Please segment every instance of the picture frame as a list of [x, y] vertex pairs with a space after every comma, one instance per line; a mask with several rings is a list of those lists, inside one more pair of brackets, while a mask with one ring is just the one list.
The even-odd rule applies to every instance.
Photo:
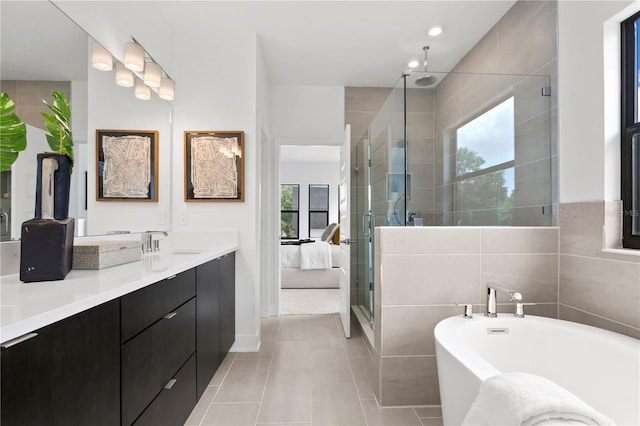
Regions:
[[184, 154], [185, 164], [184, 171], [185, 175], [184, 202], [244, 202], [244, 131], [184, 131]]
[[159, 135], [157, 130], [116, 130], [96, 129], [96, 201], [133, 202], [157, 202], [159, 190], [158, 181], [158, 151]]

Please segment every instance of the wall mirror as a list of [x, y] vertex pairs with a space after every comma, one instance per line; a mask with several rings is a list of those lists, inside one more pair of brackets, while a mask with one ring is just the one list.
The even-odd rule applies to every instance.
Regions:
[[[90, 31], [81, 28], [49, 1], [21, 2], [0, 2], [0, 16], [1, 90], [8, 93], [16, 105], [16, 113], [27, 126], [27, 149], [20, 153], [10, 171], [2, 172], [0, 179], [0, 232], [2, 241], [20, 238], [20, 223], [33, 217], [35, 198], [36, 153], [50, 150], [45, 140], [44, 122], [39, 112], [43, 109], [42, 99], [50, 100], [50, 90], [61, 90], [67, 94], [71, 104], [75, 163], [72, 180], [70, 216], [77, 218], [77, 228], [84, 229], [86, 234], [100, 234], [112, 230], [138, 230], [122, 219], [126, 215], [121, 215], [117, 226], [112, 223], [106, 228], [90, 224], [102, 220], [100, 211], [105, 207], [96, 202], [92, 177], [95, 173], [95, 128], [128, 128], [132, 123], [120, 123], [117, 111], [123, 110], [130, 116], [132, 111], [146, 118], [145, 126], [153, 130], [162, 129], [160, 159], [164, 156], [167, 161], [162, 163], [164, 173], [170, 174], [169, 150], [170, 144], [170, 104], [154, 96], [150, 101], [140, 101], [134, 98], [133, 90], [116, 86], [113, 72], [101, 72], [89, 67], [89, 53]], [[170, 185], [166, 185], [160, 195], [162, 203], [161, 208], [168, 212], [170, 208]], [[106, 105], [114, 114], [106, 113], [94, 105]], [[166, 148], [163, 152], [162, 143]]]

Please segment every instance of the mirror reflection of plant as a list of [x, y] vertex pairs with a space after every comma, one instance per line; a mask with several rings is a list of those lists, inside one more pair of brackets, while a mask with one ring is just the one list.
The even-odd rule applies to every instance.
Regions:
[[25, 123], [20, 120], [18, 116], [14, 113], [15, 108], [15, 104], [5, 92], [0, 92], [0, 171], [4, 171], [9, 170], [18, 157], [19, 152], [26, 148], [26, 135], [27, 131]]
[[45, 135], [49, 146], [54, 152], [68, 156], [73, 166], [73, 143], [71, 127], [71, 111], [70, 106], [65, 94], [59, 91], [52, 91], [51, 95], [54, 100], [52, 104], [42, 101], [53, 114], [42, 112], [40, 113], [45, 120], [45, 125], [50, 134]]

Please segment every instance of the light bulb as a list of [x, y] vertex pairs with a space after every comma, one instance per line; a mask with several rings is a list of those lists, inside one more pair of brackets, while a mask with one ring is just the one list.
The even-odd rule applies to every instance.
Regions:
[[428, 30], [428, 35], [434, 37], [439, 36], [443, 31], [443, 27], [440, 25], [432, 25]]
[[128, 42], [125, 46], [124, 63], [125, 67], [135, 72], [142, 72], [144, 68], [144, 49], [138, 44], [134, 42]]
[[108, 71], [112, 70], [113, 66], [113, 60], [111, 54], [101, 45], [97, 42], [93, 42], [92, 47], [92, 66], [97, 69], [104, 71]]
[[147, 86], [146, 86], [142, 80], [138, 79], [136, 79], [135, 84], [135, 97], [141, 100], [149, 100], [151, 97], [151, 89]]
[[132, 87], [134, 84], [134, 77], [132, 71], [128, 69], [120, 62], [116, 62], [115, 72], [116, 84], [123, 87]]
[[158, 94], [161, 99], [168, 100], [173, 100], [175, 93], [175, 85], [174, 81], [168, 78], [162, 78]]
[[145, 64], [144, 75], [144, 82], [147, 86], [155, 88], [160, 87], [161, 83], [162, 70], [160, 66], [154, 62], [149, 62]]

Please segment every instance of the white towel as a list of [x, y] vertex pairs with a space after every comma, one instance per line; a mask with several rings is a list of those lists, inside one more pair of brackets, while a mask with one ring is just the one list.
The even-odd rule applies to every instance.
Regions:
[[300, 245], [300, 270], [323, 269], [329, 269], [332, 267], [331, 260], [331, 253], [329, 245], [327, 242], [317, 241], [314, 243]]
[[573, 394], [546, 378], [524, 373], [505, 373], [488, 378], [481, 383], [479, 391], [462, 424], [472, 426], [524, 425], [523, 426], [562, 424], [613, 425], [613, 422]]

